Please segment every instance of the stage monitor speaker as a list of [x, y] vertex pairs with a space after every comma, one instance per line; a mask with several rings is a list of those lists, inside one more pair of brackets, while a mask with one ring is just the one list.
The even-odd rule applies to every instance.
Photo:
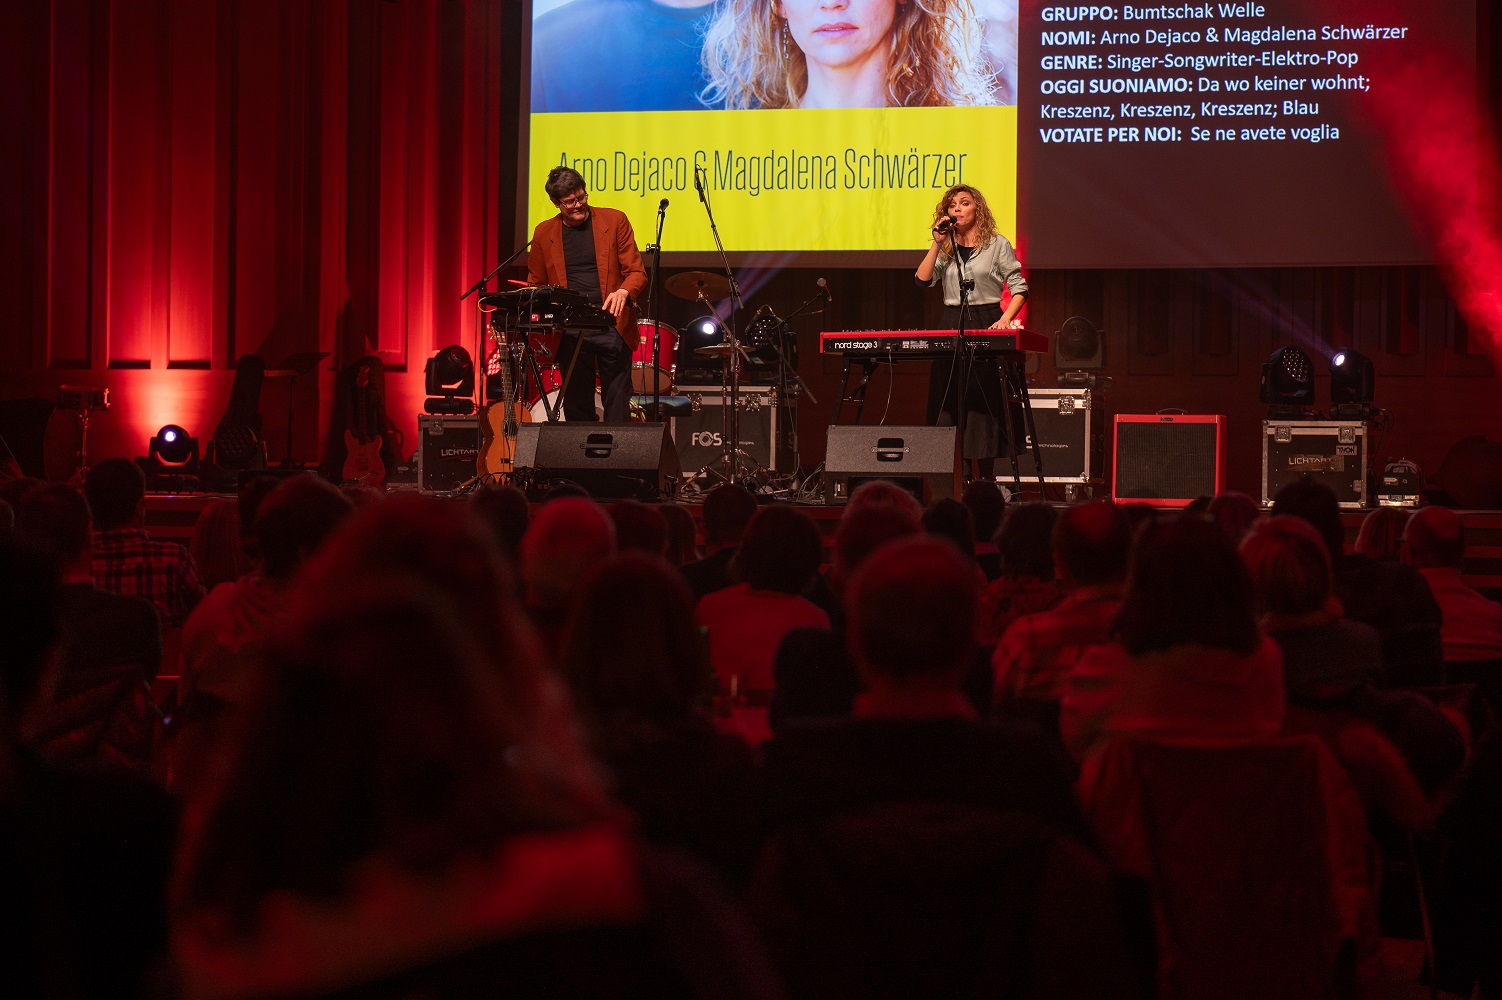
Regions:
[[607, 424], [601, 423], [535, 422], [519, 424], [513, 463], [518, 481], [525, 483], [529, 495], [541, 494], [561, 482], [572, 482], [584, 487], [595, 499], [656, 499], [673, 494], [682, 475], [679, 460], [668, 424]]
[[954, 427], [831, 425], [828, 429], [824, 478], [825, 503], [843, 506], [861, 485], [872, 480], [888, 480], [910, 492], [925, 506], [937, 499], [956, 497], [959, 493], [960, 468], [956, 448], [956, 432]]
[[1225, 415], [1153, 414], [1117, 414], [1114, 427], [1113, 496], [1117, 501], [1143, 500], [1160, 507], [1184, 507], [1198, 497], [1214, 495], [1224, 491]]

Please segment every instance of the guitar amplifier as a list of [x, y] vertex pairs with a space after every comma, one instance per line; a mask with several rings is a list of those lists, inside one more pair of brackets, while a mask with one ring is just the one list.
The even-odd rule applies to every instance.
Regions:
[[453, 491], [475, 478], [481, 442], [478, 417], [474, 415], [443, 415], [419, 414], [419, 437], [417, 481], [419, 493], [444, 493]]
[[1158, 507], [1185, 507], [1201, 496], [1212, 496], [1224, 491], [1226, 418], [1223, 414], [1116, 414], [1114, 427], [1113, 496], [1117, 502], [1134, 499], [1145, 500]]

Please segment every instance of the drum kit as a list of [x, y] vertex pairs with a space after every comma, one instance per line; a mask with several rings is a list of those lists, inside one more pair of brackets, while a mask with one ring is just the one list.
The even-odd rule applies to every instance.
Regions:
[[[596, 310], [584, 307], [568, 289], [549, 287], [523, 288], [481, 297], [481, 308], [491, 313], [490, 330], [498, 348], [490, 357], [487, 375], [496, 375], [499, 365], [509, 365], [515, 376], [507, 381], [523, 419], [537, 422], [565, 420], [560, 394], [565, 375], [559, 363], [559, 341], [565, 328], [602, 325], [593, 321]], [[792, 344], [787, 323], [763, 307], [739, 339], [731, 324], [723, 324], [723, 342], [694, 348], [695, 356], [721, 361], [722, 387], [729, 404], [722, 408], [722, 453], [695, 477], [703, 490], [723, 482], [747, 482], [765, 471], [741, 446], [738, 398], [744, 367], [781, 362], [792, 365], [783, 348]], [[649, 421], [654, 395], [666, 404], [676, 388], [680, 332], [668, 323], [644, 316], [638, 320], [639, 341], [631, 356], [632, 421]], [[674, 297], [699, 303], [718, 320], [717, 305], [733, 295], [729, 278], [712, 272], [690, 271], [664, 278], [661, 289]], [[595, 406], [597, 417], [604, 420], [603, 401], [596, 385]]]

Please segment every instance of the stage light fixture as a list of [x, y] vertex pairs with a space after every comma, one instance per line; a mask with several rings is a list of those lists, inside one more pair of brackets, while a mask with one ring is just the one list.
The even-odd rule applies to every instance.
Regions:
[[1274, 419], [1300, 419], [1314, 400], [1314, 387], [1312, 375], [1312, 362], [1307, 353], [1296, 347], [1281, 347], [1274, 351], [1262, 367], [1259, 400], [1269, 406], [1268, 415]]
[[425, 368], [425, 387], [429, 397], [423, 406], [427, 413], [449, 415], [473, 413], [473, 395], [475, 387], [475, 369], [471, 355], [462, 345], [452, 345], [442, 349], [427, 361]]
[[199, 448], [197, 439], [191, 435], [182, 426], [169, 424], [162, 427], [149, 442], [148, 457], [164, 470], [181, 471], [196, 471], [199, 460]]
[[1088, 320], [1079, 316], [1073, 316], [1066, 320], [1057, 333], [1054, 342], [1055, 366], [1058, 371], [1094, 371], [1105, 368], [1105, 342], [1104, 333]]
[[1331, 413], [1333, 419], [1367, 419], [1370, 415], [1375, 389], [1375, 377], [1374, 366], [1370, 359], [1356, 351], [1345, 350], [1334, 353], [1329, 362], [1330, 381]]

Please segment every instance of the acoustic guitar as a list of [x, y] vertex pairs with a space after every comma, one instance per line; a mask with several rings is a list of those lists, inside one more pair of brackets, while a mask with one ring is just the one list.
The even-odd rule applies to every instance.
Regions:
[[500, 398], [486, 407], [480, 422], [482, 441], [477, 460], [477, 472], [482, 481], [508, 481], [512, 473], [516, 439], [520, 422], [531, 422], [531, 410], [519, 400], [520, 383], [513, 375], [513, 364], [519, 365], [520, 345], [512, 344], [504, 332], [498, 330], [495, 334], [498, 345], [495, 357], [499, 362], [497, 376], [500, 383]]
[[380, 409], [374, 397], [369, 366], [362, 363], [356, 368], [352, 398], [352, 426], [344, 431], [346, 456], [341, 475], [344, 482], [378, 486], [384, 482], [386, 471], [380, 452], [383, 443], [377, 416]]

